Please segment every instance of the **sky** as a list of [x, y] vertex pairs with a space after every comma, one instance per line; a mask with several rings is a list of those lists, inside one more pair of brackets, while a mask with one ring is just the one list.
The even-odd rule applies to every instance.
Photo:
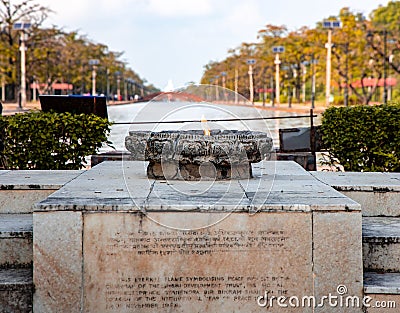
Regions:
[[122, 59], [143, 78], [162, 90], [171, 81], [176, 89], [190, 82], [199, 83], [204, 70], [204, 66], [211, 61], [221, 61], [226, 57], [229, 49], [238, 47], [243, 42], [257, 42], [257, 32], [267, 24], [286, 25], [292, 31], [304, 26], [315, 27], [316, 23], [330, 16], [338, 14], [341, 8], [350, 7], [353, 12], [362, 12], [367, 16], [380, 5], [386, 5], [389, 0], [184, 0], [36, 0], [35, 2], [54, 10], [44, 25], [55, 25], [67, 31], [77, 31], [97, 43], [106, 44], [111, 51], [125, 52]]

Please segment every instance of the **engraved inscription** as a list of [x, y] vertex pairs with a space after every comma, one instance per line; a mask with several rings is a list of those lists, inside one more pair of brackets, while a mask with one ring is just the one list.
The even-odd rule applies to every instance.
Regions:
[[185, 255], [209, 255], [235, 251], [245, 252], [249, 250], [259, 249], [276, 250], [278, 249], [283, 250], [288, 249], [285, 245], [289, 238], [288, 234], [282, 230], [254, 230], [239, 231], [218, 229], [213, 231], [153, 231], [151, 232], [145, 231], [123, 234], [116, 232], [109, 238], [106, 249], [107, 255], [114, 255], [120, 251], [125, 251], [134, 253], [140, 255], [147, 255], [162, 256], [178, 254]]
[[167, 228], [143, 216], [128, 213], [89, 214], [85, 217], [84, 228], [84, 291], [85, 311], [110, 313], [119, 312], [175, 312], [179, 313], [188, 312], [198, 313], [219, 312], [242, 312], [251, 313], [264, 311], [257, 304], [257, 297], [266, 293], [276, 296], [306, 295], [312, 293], [312, 256], [310, 215], [303, 213], [280, 214], [276, 213], [263, 213], [252, 216], [244, 213], [235, 213], [224, 219], [225, 213], [213, 213], [211, 217], [203, 213], [189, 213], [163, 212], [158, 214], [154, 220], [170, 225], [171, 220], [178, 221], [185, 217], [185, 225], [196, 224], [202, 219], [219, 218], [221, 222], [208, 228], [181, 231]]
[[110, 311], [124, 309], [142, 309], [179, 308], [183, 306], [185, 302], [200, 302], [228, 301], [233, 303], [244, 302], [256, 302], [258, 296], [267, 291], [270, 295], [281, 296], [287, 295], [288, 291], [285, 287], [286, 282], [290, 280], [290, 277], [280, 276], [208, 276], [180, 276], [156, 277], [145, 277], [141, 276], [133, 277], [122, 276], [116, 281], [111, 281], [106, 284], [106, 309]]

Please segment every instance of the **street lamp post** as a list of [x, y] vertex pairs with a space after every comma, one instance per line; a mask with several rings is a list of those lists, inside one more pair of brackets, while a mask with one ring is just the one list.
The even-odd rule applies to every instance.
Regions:
[[383, 99], [384, 103], [386, 104], [388, 99], [387, 84], [388, 70], [387, 45], [387, 34], [388, 34], [387, 30], [385, 30], [383, 31], [384, 39], [384, 92]]
[[384, 95], [384, 99], [383, 99], [385, 104], [387, 103], [388, 97], [387, 85], [388, 69], [387, 44], [387, 37], [388, 33], [387, 30], [385, 30], [383, 31], [384, 39]]
[[109, 77], [110, 71], [108, 67], [106, 70], [106, 100], [107, 104], [108, 104], [110, 92], [110, 82]]
[[207, 92], [207, 96], [209, 100], [209, 102], [212, 102], [213, 96], [215, 90], [213, 90], [214, 87], [212, 86], [214, 81], [214, 78], [209, 78], [209, 87], [211, 87], [206, 89], [208, 89]]
[[[388, 62], [391, 66], [392, 68], [393, 66], [393, 61], [395, 57], [394, 53], [397, 51], [397, 53], [400, 49], [398, 48], [396, 48], [392, 50], [390, 56], [389, 54]], [[392, 85], [390, 85], [388, 89], [388, 101], [391, 101], [392, 99]], [[389, 43], [393, 43], [395, 42], [394, 40], [390, 40]], [[388, 72], [388, 76], [390, 76], [389, 70]]]
[[2, 102], [5, 102], [6, 100], [6, 82], [4, 76], [2, 76], [1, 81], [1, 90], [2, 88], [1, 98]]
[[136, 94], [136, 86], [137, 84], [135, 80], [132, 80], [132, 92], [135, 100]]
[[128, 82], [126, 78], [124, 81], [124, 100], [127, 101], [128, 99]]
[[[1, 77], [1, 101], [4, 102], [6, 101], [6, 85], [5, 76], [2, 72]], [[0, 58], [1, 63], [3, 63], [3, 58], [4, 60], [3, 54]], [[1, 28], [1, 24], [0, 26]]]
[[304, 62], [301, 64], [302, 70], [302, 102], [305, 103], [306, 101], [306, 78], [307, 72], [306, 63], [305, 65]]
[[222, 79], [222, 83], [224, 98], [225, 103], [227, 100], [226, 84], [226, 82], [227, 72], [222, 72], [221, 75]]
[[316, 84], [316, 80], [315, 76], [316, 74], [315, 67], [316, 61], [314, 57], [314, 54], [312, 54], [312, 60], [311, 58], [312, 66], [312, 85], [311, 102], [311, 108], [314, 109], [315, 107], [315, 102]]
[[221, 72], [222, 82], [222, 86], [225, 90], [226, 86], [226, 79], [227, 73], [225, 72]]
[[274, 107], [274, 97], [275, 99], [273, 90], [274, 88], [274, 83], [273, 74], [271, 74], [270, 79], [270, 98], [271, 106]]
[[121, 96], [120, 86], [121, 76], [121, 72], [117, 71], [115, 74], [117, 78], [117, 101], [119, 101]]
[[291, 97], [296, 98], [297, 96], [297, 86], [296, 86], [298, 74], [298, 65], [296, 64], [294, 64], [290, 67], [292, 67], [293, 81], [294, 79], [293, 90], [293, 96]]
[[344, 103], [346, 107], [349, 105], [349, 84], [348, 80], [349, 62], [348, 58], [349, 48], [349, 43], [346, 43], [345, 46], [345, 52], [346, 56], [345, 65], [345, 82]]
[[326, 72], [326, 104], [328, 107], [330, 103], [331, 85], [331, 66], [332, 44], [332, 30], [336, 28], [340, 28], [341, 26], [340, 21], [334, 20], [335, 21], [327, 20], [323, 22], [323, 27], [327, 29], [328, 29], [328, 41], [326, 45], [325, 46], [327, 50]]
[[50, 57], [51, 53], [48, 49], [46, 52], [47, 59], [46, 57], [47, 63], [47, 69], [46, 67], [47, 74], [46, 72], [47, 78], [47, 92], [49, 95], [52, 90], [52, 80], [50, 76]]
[[248, 58], [247, 63], [249, 66], [249, 72], [248, 70], [249, 78], [249, 85], [250, 99], [249, 99], [252, 104], [254, 103], [254, 90], [253, 73], [253, 65], [257, 62], [253, 59], [249, 59]]
[[89, 65], [92, 66], [92, 95], [95, 96], [96, 94], [96, 87], [97, 65], [99, 65], [100, 61], [97, 59], [93, 59], [89, 60]]
[[36, 102], [37, 98], [36, 100], [36, 96], [37, 92], [36, 79], [34, 75], [32, 78], [32, 90], [33, 90], [32, 94], [32, 98], [33, 102]]
[[274, 46], [272, 49], [275, 54], [275, 59], [274, 63], [276, 67], [275, 82], [276, 80], [275, 90], [275, 94], [276, 102], [279, 106], [280, 102], [280, 66], [281, 62], [279, 58], [279, 54], [284, 52], [285, 50], [286, 49], [282, 46]]
[[222, 82], [222, 83], [224, 98], [225, 103], [227, 100], [226, 83], [227, 72], [221, 72]]
[[71, 77], [71, 67], [72, 61], [70, 58], [68, 61], [68, 75], [67, 82], [68, 80], [67, 89], [68, 87], [67, 94], [69, 95], [71, 94], [70, 85], [71, 84], [72, 86]]
[[239, 72], [237, 66], [235, 68], [235, 79], [234, 83], [235, 95], [235, 104], [239, 103], [238, 102], [238, 86]]
[[26, 60], [25, 56], [26, 48], [25, 43], [26, 39], [26, 35], [25, 31], [31, 28], [31, 23], [27, 22], [23, 22], [21, 23], [16, 23], [13, 25], [13, 29], [16, 30], [20, 31], [20, 42], [21, 64], [21, 86], [20, 88], [21, 90], [19, 102], [19, 108], [25, 107], [26, 103]]
[[219, 77], [217, 74], [215, 77], [215, 100], [218, 101], [219, 101]]

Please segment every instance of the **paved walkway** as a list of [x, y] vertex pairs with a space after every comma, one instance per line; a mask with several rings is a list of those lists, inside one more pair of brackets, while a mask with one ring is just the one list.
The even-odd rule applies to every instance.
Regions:
[[18, 103], [3, 103], [3, 110], [2, 115], [12, 115], [17, 113], [21, 113], [36, 109], [40, 110], [40, 103], [38, 102], [31, 102], [26, 104], [26, 106], [20, 109]]
[[[290, 108], [288, 104], [289, 103], [282, 103], [278, 105], [276, 104], [272, 107], [269, 103], [264, 106], [261, 102], [257, 102], [259, 103], [255, 103], [255, 107], [267, 110], [273, 110], [287, 112], [305, 113], [309, 113], [311, 108], [311, 104], [296, 103], [292, 103]], [[323, 105], [317, 104], [316, 105], [314, 109], [314, 113], [320, 113], [324, 112], [327, 107]]]
[[[269, 103], [264, 106], [261, 102], [256, 102], [255, 106], [260, 109], [288, 112], [304, 113], [309, 114], [311, 107], [309, 104], [292, 104], [290, 108], [287, 103], [283, 104], [276, 105], [273, 107]], [[3, 115], [12, 115], [17, 113], [21, 113], [36, 109], [40, 110], [40, 102], [31, 102], [26, 104], [23, 108], [19, 108], [18, 103], [3, 103]], [[324, 112], [327, 106], [316, 105], [316, 108], [314, 108], [314, 113], [318, 114]], [[109, 105], [118, 105], [129, 104], [133, 102], [110, 102]], [[248, 104], [244, 105], [248, 107]]]
[[[18, 103], [3, 103], [3, 110], [2, 115], [14, 115], [14, 114], [27, 112], [31, 110], [39, 110], [41, 109], [40, 102], [29, 102], [22, 108], [19, 107]], [[107, 104], [110, 105], [119, 105], [132, 103], [132, 101], [111, 101]]]

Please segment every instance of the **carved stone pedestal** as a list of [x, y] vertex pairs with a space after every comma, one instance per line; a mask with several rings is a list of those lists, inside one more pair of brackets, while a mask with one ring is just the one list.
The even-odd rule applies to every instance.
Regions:
[[150, 161], [147, 172], [149, 178], [156, 179], [201, 180], [247, 179], [252, 177], [251, 163], [256, 163], [268, 157], [272, 150], [272, 140], [266, 133], [246, 131], [228, 131], [212, 130], [210, 135], [204, 135], [202, 131], [192, 130], [186, 131], [143, 132], [139, 131], [130, 132], [126, 140], [126, 147], [132, 154], [133, 160], [142, 160]]

